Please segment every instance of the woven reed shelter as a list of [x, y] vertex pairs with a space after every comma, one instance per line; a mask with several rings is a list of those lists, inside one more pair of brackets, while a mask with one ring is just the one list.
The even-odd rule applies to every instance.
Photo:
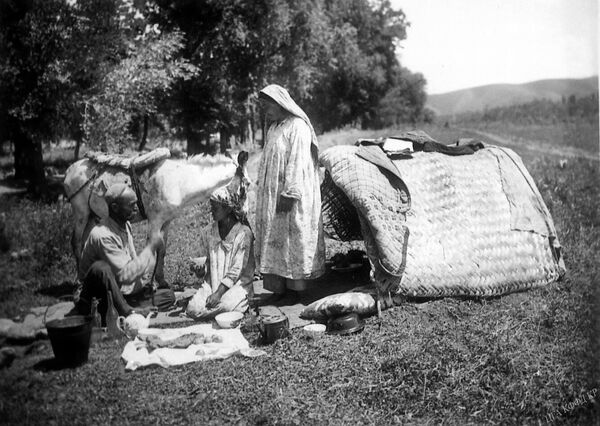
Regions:
[[559, 279], [565, 272], [559, 243], [551, 216], [535, 184], [518, 155], [509, 149], [490, 146], [469, 155], [452, 156], [437, 152], [415, 152], [410, 155], [391, 158], [378, 146], [368, 148], [346, 145], [332, 147], [322, 152], [320, 160], [327, 172], [322, 187], [324, 227], [329, 235], [345, 241], [363, 239], [379, 292], [399, 296], [423, 297], [462, 296], [494, 296], [541, 286]]

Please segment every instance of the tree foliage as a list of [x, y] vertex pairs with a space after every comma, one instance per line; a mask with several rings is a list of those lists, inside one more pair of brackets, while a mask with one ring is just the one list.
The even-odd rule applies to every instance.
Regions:
[[63, 72], [65, 59], [68, 55], [68, 42], [74, 22], [73, 17], [69, 12], [69, 6], [62, 0], [32, 0], [18, 1], [2, 0], [0, 4], [0, 127], [0, 141], [10, 140], [15, 146], [15, 178], [29, 178], [31, 187], [34, 192], [41, 192], [45, 184], [43, 166], [41, 141], [51, 139], [60, 131], [60, 126], [63, 116], [63, 106], [69, 103], [69, 96], [71, 92], [71, 83]]
[[85, 136], [90, 146], [122, 151], [135, 139], [129, 127], [136, 118], [151, 116], [158, 113], [158, 105], [165, 97], [171, 87], [177, 79], [189, 79], [196, 71], [195, 67], [182, 59], [174, 58], [174, 54], [183, 47], [183, 37], [180, 33], [174, 32], [163, 35], [153, 36], [151, 41], [134, 46], [131, 52], [107, 73], [99, 83], [99, 90], [86, 101], [85, 122]]
[[[356, 124], [363, 127], [384, 125], [388, 122], [379, 118], [381, 99], [393, 89], [389, 100], [407, 95], [409, 99], [400, 99], [397, 107], [404, 110], [400, 116], [415, 119], [421, 116], [424, 102], [424, 80], [422, 75], [413, 75], [399, 64], [396, 53], [397, 44], [406, 37], [407, 22], [404, 13], [391, 7], [389, 1], [369, 2], [365, 0], [311, 0], [300, 2], [289, 0], [221, 0], [180, 1], [159, 0], [162, 23], [181, 30], [187, 35], [186, 57], [199, 68], [198, 78], [191, 79], [180, 87], [176, 116], [182, 132], [190, 142], [216, 130], [233, 133], [253, 117], [252, 102], [258, 90], [268, 83], [278, 83], [289, 89], [293, 96], [305, 109], [318, 129], [327, 130], [349, 124]], [[388, 103], [388, 110], [394, 103]]]
[[401, 68], [396, 75], [393, 85], [379, 102], [376, 115], [378, 124], [382, 126], [394, 126], [404, 123], [415, 123], [419, 121], [432, 120], [431, 113], [426, 111], [424, 107], [426, 100], [425, 87], [426, 81], [422, 74], [418, 73], [413, 73], [405, 68]]
[[137, 120], [150, 117], [158, 113], [159, 105], [165, 98], [174, 82], [179, 79], [188, 79], [196, 73], [196, 67], [177, 54], [184, 46], [183, 35], [177, 31], [163, 33], [156, 24], [151, 24], [147, 17], [154, 13], [156, 8], [155, 4], [147, 1], [135, 3], [131, 0], [122, 0], [117, 8], [115, 34], [121, 41], [121, 48], [118, 54], [119, 60], [109, 66], [103, 76], [99, 80], [94, 92], [85, 101], [84, 126], [86, 140], [90, 146], [121, 151], [131, 144], [134, 139], [130, 126]]
[[202, 151], [201, 142], [214, 132], [221, 132], [223, 149], [230, 135], [247, 140], [259, 125], [255, 108], [257, 92], [268, 83], [281, 83], [307, 112], [318, 130], [327, 130], [350, 124], [366, 127], [391, 125], [406, 120], [415, 121], [423, 118], [425, 79], [401, 66], [396, 55], [397, 44], [406, 37], [407, 20], [403, 12], [392, 8], [388, 0], [134, 0], [0, 0], [0, 139], [11, 141], [15, 147], [15, 166], [18, 174], [43, 181], [41, 142], [66, 137], [86, 142], [90, 147], [118, 151], [138, 141], [143, 146], [150, 122], [158, 123], [188, 140], [188, 152]]
[[391, 9], [389, 1], [382, 1], [373, 5], [363, 0], [329, 0], [325, 2], [331, 30], [330, 51], [323, 79], [317, 86], [313, 113], [322, 119], [321, 127], [326, 130], [350, 123], [359, 124], [363, 127], [369, 127], [377, 124], [377, 107], [381, 98], [393, 87], [400, 69], [395, 50], [398, 43], [406, 37], [406, 21], [403, 11]]

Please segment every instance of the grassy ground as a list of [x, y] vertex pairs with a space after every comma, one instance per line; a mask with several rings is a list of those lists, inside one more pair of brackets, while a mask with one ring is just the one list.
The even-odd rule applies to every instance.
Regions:
[[[107, 423], [164, 424], [391, 424], [396, 423], [447, 424], [591, 424], [600, 422], [599, 323], [600, 293], [598, 289], [600, 238], [598, 161], [571, 158], [560, 168], [561, 157], [529, 150], [525, 144], [517, 149], [535, 180], [553, 216], [564, 250], [568, 273], [564, 280], [537, 290], [490, 299], [413, 301], [386, 311], [381, 321], [370, 317], [363, 333], [347, 337], [327, 336], [315, 343], [295, 331], [291, 338], [267, 347], [268, 356], [251, 359], [238, 358], [194, 364], [166, 370], [157, 368], [125, 373], [119, 357], [125, 341], [101, 341], [91, 349], [89, 363], [74, 370], [52, 370], [52, 352], [47, 343], [33, 347], [31, 353], [0, 373], [0, 419], [6, 424], [103, 424]], [[0, 317], [14, 317], [34, 306], [55, 302], [54, 296], [67, 290], [73, 271], [68, 245], [69, 205], [43, 205], [24, 200], [2, 201], [0, 211], [5, 213], [14, 251], [29, 249], [23, 256], [0, 255]], [[172, 225], [166, 264], [167, 280], [184, 285], [193, 282], [184, 261], [192, 252], [193, 231], [208, 220], [206, 205], [190, 209]], [[394, 134], [391, 130], [376, 132], [348, 130], [325, 135], [320, 140], [322, 148], [339, 143], [353, 143], [357, 138]], [[427, 127], [426, 131], [442, 142], [475, 135], [462, 130]], [[329, 256], [344, 247], [328, 244]], [[136, 226], [136, 237], [142, 241], [144, 228]], [[251, 342], [257, 335], [246, 332]], [[513, 141], [524, 136], [516, 132]]]

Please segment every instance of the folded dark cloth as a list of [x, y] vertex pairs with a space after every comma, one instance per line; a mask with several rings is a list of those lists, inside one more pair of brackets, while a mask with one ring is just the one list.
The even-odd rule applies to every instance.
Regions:
[[483, 143], [478, 141], [474, 141], [468, 143], [464, 145], [456, 146], [450, 146], [446, 145], [436, 142], [413, 143], [414, 151], [432, 152], [436, 152], [448, 155], [452, 155], [456, 156], [461, 155], [471, 155], [480, 149], [483, 149], [484, 147]]
[[[484, 148], [484, 144], [480, 141], [473, 139], [466, 139], [470, 142], [458, 145], [446, 145], [437, 141], [421, 130], [415, 130], [402, 133], [398, 135], [390, 137], [392, 139], [398, 139], [408, 141], [412, 143], [414, 152], [436, 152], [448, 155], [470, 155], [479, 150]], [[378, 146], [382, 148], [386, 140], [385, 136], [375, 139], [360, 139], [357, 144], [360, 148], [371, 146]], [[399, 152], [389, 153], [394, 159], [411, 158], [410, 152]], [[379, 164], [373, 160], [373, 155], [367, 156], [364, 150], [357, 152], [358, 155], [375, 164]]]

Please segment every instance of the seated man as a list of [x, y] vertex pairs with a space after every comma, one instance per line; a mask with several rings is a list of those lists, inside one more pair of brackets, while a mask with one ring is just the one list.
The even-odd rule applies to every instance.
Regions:
[[[99, 299], [98, 310], [102, 319], [102, 325], [106, 327], [106, 314], [108, 307], [108, 292], [110, 292], [114, 306], [119, 315], [126, 316], [134, 312], [132, 305], [136, 305], [144, 294], [144, 289], [150, 280], [156, 260], [156, 252], [164, 244], [161, 236], [153, 236], [147, 247], [137, 256], [129, 221], [135, 215], [137, 208], [137, 198], [135, 193], [127, 184], [115, 184], [108, 189], [105, 195], [109, 216], [93, 227], [84, 244], [79, 267], [79, 279], [83, 283], [80, 297], [71, 313], [86, 315], [90, 313], [92, 297]], [[148, 307], [143, 309], [135, 309], [136, 313], [146, 314], [153, 309]]]
[[231, 311], [245, 312], [248, 308], [248, 298], [253, 296], [253, 288], [252, 284], [255, 267], [253, 248], [254, 237], [242, 208], [245, 197], [231, 192], [225, 187], [215, 191], [210, 198], [211, 210], [214, 222], [203, 228], [199, 234], [197, 253], [200, 257], [192, 260], [191, 269], [198, 277], [205, 279], [198, 291], [190, 301], [186, 311], [189, 316], [196, 319], [209, 319], [222, 312]]

